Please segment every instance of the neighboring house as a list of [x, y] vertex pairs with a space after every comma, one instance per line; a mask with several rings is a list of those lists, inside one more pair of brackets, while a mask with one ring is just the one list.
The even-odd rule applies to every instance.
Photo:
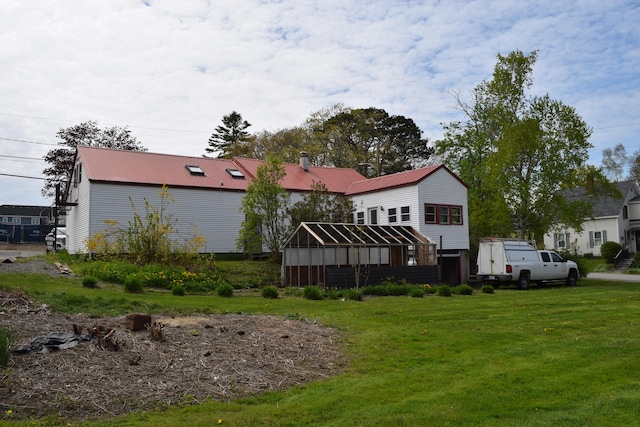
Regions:
[[621, 199], [607, 196], [597, 197], [587, 193], [586, 188], [575, 189], [571, 197], [578, 198], [595, 197], [592, 216], [585, 219], [582, 232], [578, 233], [572, 228], [557, 229], [546, 234], [544, 238], [544, 244], [546, 248], [552, 248], [558, 250], [567, 250], [580, 255], [589, 254], [600, 257], [600, 246], [607, 241], [614, 241], [620, 243], [622, 247], [632, 253], [640, 251], [640, 189], [635, 181], [622, 181], [615, 184], [622, 195]]
[[346, 194], [353, 200], [356, 208], [355, 217], [356, 224], [379, 225], [409, 225], [436, 243], [438, 259], [441, 269], [441, 280], [446, 283], [457, 284], [466, 282], [469, 275], [469, 240], [467, 186], [459, 177], [442, 164], [352, 183]]
[[[159, 190], [163, 184], [168, 186], [168, 190], [175, 202], [170, 204], [166, 213], [178, 220], [177, 225], [179, 235], [187, 240], [196, 229], [207, 241], [204, 251], [222, 253], [238, 252], [236, 242], [244, 217], [240, 209], [245, 192], [262, 161], [237, 157], [231, 160], [181, 156], [80, 146], [77, 150], [72, 176], [66, 190], [68, 208], [67, 219], [68, 249], [70, 253], [86, 253], [86, 239], [107, 228], [105, 221], [114, 221], [123, 226], [127, 226], [133, 217], [133, 205], [140, 216], [145, 214], [144, 199], [155, 207], [159, 207]], [[292, 201], [300, 200], [301, 193], [311, 191], [314, 183], [322, 182], [331, 193], [344, 194], [351, 182], [365, 179], [361, 174], [351, 169], [308, 166], [308, 157], [302, 155], [300, 164], [284, 164], [286, 175], [280, 184], [292, 194]]]
[[44, 206], [0, 205], [0, 242], [19, 243], [44, 242], [45, 236], [50, 231], [53, 226], [53, 208]]

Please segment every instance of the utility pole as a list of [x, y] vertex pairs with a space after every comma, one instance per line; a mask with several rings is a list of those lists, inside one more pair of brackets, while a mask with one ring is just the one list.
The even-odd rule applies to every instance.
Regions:
[[55, 192], [54, 217], [54, 223], [53, 248], [54, 252], [58, 252], [57, 243], [57, 234], [59, 222], [59, 217], [58, 212], [59, 214], [60, 194], [60, 183], [56, 183]]

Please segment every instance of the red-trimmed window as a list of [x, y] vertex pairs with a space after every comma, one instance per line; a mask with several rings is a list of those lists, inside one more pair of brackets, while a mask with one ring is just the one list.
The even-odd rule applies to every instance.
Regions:
[[429, 204], [425, 203], [424, 207], [425, 223], [428, 224], [453, 225], [462, 225], [463, 223], [462, 206], [457, 205]]

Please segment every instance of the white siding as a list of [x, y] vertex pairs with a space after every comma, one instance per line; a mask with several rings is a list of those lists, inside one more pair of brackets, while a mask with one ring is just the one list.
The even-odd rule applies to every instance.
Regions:
[[634, 201], [628, 204], [629, 208], [628, 215], [630, 220], [640, 220], [640, 203]]
[[[244, 193], [238, 192], [175, 188], [167, 189], [176, 203], [169, 203], [167, 211], [176, 221], [177, 239], [189, 239], [195, 229], [207, 240], [204, 252], [237, 252], [236, 241], [244, 216], [239, 210]], [[153, 206], [160, 208], [159, 187], [150, 187], [92, 183], [90, 197], [87, 202], [81, 197], [73, 217], [73, 231], [76, 235], [73, 240], [72, 252], [86, 252], [84, 241], [87, 237], [103, 230], [107, 227], [104, 220], [114, 220], [125, 228], [133, 218], [132, 201], [139, 215], [145, 216], [144, 198]], [[90, 209], [85, 208], [90, 204]]]
[[[421, 233], [433, 239], [439, 248], [440, 238], [442, 235], [442, 249], [446, 250], [450, 249], [455, 250], [469, 250], [468, 208], [467, 191], [466, 186], [444, 169], [440, 169], [419, 183], [419, 192], [418, 196], [419, 202], [419, 224], [417, 228]], [[450, 225], [426, 224], [424, 216], [424, 203], [434, 204], [462, 206], [462, 225]]]
[[[196, 229], [207, 241], [203, 251], [220, 253], [241, 252], [237, 247], [236, 243], [244, 217], [240, 209], [245, 192], [176, 188], [167, 189], [176, 203], [169, 204], [167, 213], [177, 220], [178, 239], [189, 239]], [[138, 215], [145, 216], [144, 198], [153, 206], [158, 208], [160, 204], [159, 187], [123, 185], [91, 182], [90, 191], [88, 182], [82, 182], [79, 188], [78, 205], [72, 209], [68, 218], [70, 222], [69, 227], [72, 242], [69, 249], [73, 254], [86, 252], [85, 240], [89, 237], [108, 228], [104, 220], [114, 220], [125, 228], [133, 218], [132, 200]], [[291, 193], [291, 203], [301, 200], [302, 195], [298, 193]]]
[[[469, 250], [468, 212], [467, 191], [466, 186], [444, 169], [440, 169], [421, 181], [417, 185], [407, 186], [352, 196], [356, 211], [354, 218], [357, 218], [357, 212], [364, 212], [365, 224], [370, 224], [369, 217], [369, 210], [374, 209], [378, 211], [378, 225], [406, 225], [411, 226], [434, 241], [439, 247], [441, 235], [443, 250]], [[442, 204], [462, 206], [463, 216], [463, 225], [447, 225], [425, 224], [424, 217], [424, 203]], [[401, 208], [408, 205], [410, 213], [410, 221], [401, 221], [401, 209]], [[389, 223], [389, 213], [392, 208], [396, 208], [397, 222]]]
[[[624, 234], [625, 230], [620, 231], [619, 226], [620, 221], [618, 217], [607, 217], [586, 221], [583, 225], [584, 229], [581, 233], [577, 233], [573, 228], [568, 228], [553, 232], [547, 233], [544, 238], [544, 246], [548, 249], [564, 249], [556, 247], [554, 237], [555, 233], [568, 233], [569, 237], [567, 249], [580, 255], [587, 254], [592, 254], [595, 256], [600, 256], [600, 245], [590, 240], [591, 233], [599, 232], [606, 235], [606, 241], [614, 241], [624, 245]], [[634, 249], [630, 246], [629, 249]]]
[[[412, 226], [417, 229], [418, 223], [418, 209], [417, 190], [415, 186], [408, 186], [395, 189], [383, 190], [373, 193], [351, 196], [356, 212], [364, 212], [365, 216], [365, 223], [370, 224], [368, 213], [371, 209], [376, 210], [378, 217], [378, 225], [405, 225]], [[409, 206], [410, 216], [409, 221], [402, 221], [401, 216], [401, 207]], [[389, 223], [389, 213], [392, 208], [396, 208], [397, 222], [393, 223]]]
[[[77, 186], [71, 185], [69, 195], [67, 201], [78, 204], [75, 206], [70, 206], [66, 218], [66, 225], [68, 237], [67, 244], [69, 253], [77, 253], [84, 252], [85, 242], [89, 235], [89, 224], [91, 193], [91, 186], [83, 171], [83, 176]], [[72, 183], [74, 182], [75, 176], [72, 176]]]

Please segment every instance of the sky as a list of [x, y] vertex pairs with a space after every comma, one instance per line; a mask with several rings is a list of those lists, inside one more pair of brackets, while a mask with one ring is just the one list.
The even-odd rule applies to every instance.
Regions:
[[573, 107], [593, 130], [589, 163], [600, 167], [602, 150], [623, 143], [629, 155], [640, 149], [640, 8], [639, 0], [532, 0], [425, 1], [403, 0], [110, 0], [98, 1], [64, 0], [2, 0], [0, 19], [0, 204], [51, 206], [52, 201], [42, 197], [44, 155], [58, 144], [57, 131], [92, 119], [101, 127], [127, 126], [142, 145], [152, 152], [192, 156], [204, 155], [209, 138], [224, 116], [235, 110], [251, 123], [250, 132], [273, 131], [300, 125], [313, 113], [340, 103], [351, 108], [375, 107], [413, 119], [429, 140], [442, 138], [443, 124], [464, 118], [455, 107], [454, 93], [466, 99], [477, 84], [490, 79], [499, 54], [538, 51], [530, 95], [548, 95]]

